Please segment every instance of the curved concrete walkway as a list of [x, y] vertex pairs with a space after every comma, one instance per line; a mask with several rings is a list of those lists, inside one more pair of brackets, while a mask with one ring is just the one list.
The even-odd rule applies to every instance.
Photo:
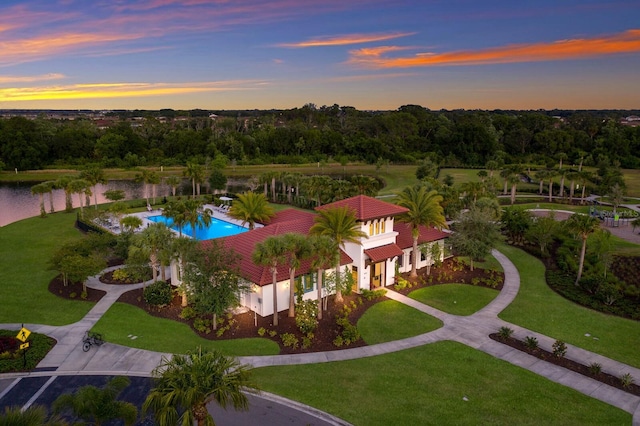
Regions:
[[[484, 308], [472, 315], [464, 317], [448, 314], [387, 289], [387, 297], [412, 307], [441, 320], [445, 325], [434, 331], [404, 339], [368, 346], [343, 350], [289, 355], [239, 357], [240, 362], [250, 364], [255, 367], [340, 361], [385, 354], [444, 340], [456, 341], [528, 370], [631, 413], [633, 417], [633, 425], [640, 425], [640, 398], [587, 377], [539, 359], [490, 339], [488, 335], [504, 325], [514, 329], [514, 336], [521, 339], [527, 336], [535, 336], [543, 349], [550, 350], [555, 339], [499, 319], [497, 315], [515, 299], [520, 285], [520, 277], [515, 265], [503, 254], [494, 249], [493, 254], [503, 267], [505, 276], [504, 286], [500, 294]], [[107, 343], [86, 353], [82, 352], [81, 344], [85, 331], [92, 327], [122, 293], [143, 286], [114, 286], [101, 283], [95, 276], [86, 282], [89, 287], [107, 291], [105, 295], [80, 322], [61, 327], [25, 324], [30, 330], [52, 336], [58, 340], [58, 344], [42, 361], [35, 372], [5, 374], [0, 377], [18, 377], [44, 375], [87, 374], [146, 376], [160, 363], [162, 357], [170, 354], [135, 349]], [[625, 364], [568, 344], [567, 357], [587, 365], [593, 362], [601, 363], [603, 371], [618, 376], [628, 373], [640, 381], [640, 370]], [[19, 329], [21, 324], [0, 324], [0, 328]], [[336, 424], [345, 424], [341, 420], [336, 419]]]

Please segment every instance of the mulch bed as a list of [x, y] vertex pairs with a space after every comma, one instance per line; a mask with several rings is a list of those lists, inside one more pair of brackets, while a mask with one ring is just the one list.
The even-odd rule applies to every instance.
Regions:
[[53, 294], [66, 299], [71, 299], [84, 300], [94, 302], [98, 302], [106, 293], [105, 291], [89, 288], [87, 286], [87, 293], [85, 298], [82, 297], [83, 287], [81, 283], [69, 283], [65, 286], [61, 275], [58, 275], [49, 283], [48, 290]]
[[[180, 317], [182, 309], [180, 296], [175, 296], [170, 305], [159, 308], [150, 306], [143, 301], [143, 289], [136, 289], [123, 294], [118, 301], [136, 306], [154, 316], [184, 323], [190, 326], [194, 332], [203, 338], [211, 340], [218, 340], [259, 337], [271, 339], [279, 345], [281, 354], [301, 353], [327, 351], [366, 346], [365, 342], [361, 339], [348, 345], [336, 346], [334, 341], [341, 331], [341, 327], [336, 324], [336, 317], [342, 314], [343, 306], [348, 306], [351, 311], [347, 317], [354, 326], [368, 308], [381, 301], [389, 299], [384, 297], [373, 300], [368, 300], [358, 294], [345, 295], [343, 304], [335, 304], [333, 295], [329, 297], [328, 310], [323, 311], [323, 317], [315, 331], [312, 345], [302, 349], [302, 335], [295, 323], [295, 318], [288, 318], [288, 311], [283, 311], [278, 314], [278, 327], [273, 326], [273, 316], [264, 317], [256, 316], [251, 312], [232, 315], [233, 325], [220, 336], [213, 329], [208, 333], [199, 332], [194, 327], [194, 320], [185, 320]], [[456, 261], [448, 259], [441, 266], [431, 268], [430, 275], [426, 275], [426, 270], [419, 271], [418, 279], [412, 281], [412, 287], [396, 291], [405, 294], [422, 287], [446, 283], [471, 283], [475, 277], [481, 281], [490, 278], [491, 274], [484, 269], [476, 268], [471, 272], [467, 266], [461, 267]], [[82, 291], [82, 284], [70, 284], [64, 287], [59, 277], [50, 282], [49, 291], [63, 298], [79, 298]], [[298, 348], [284, 347], [280, 336], [289, 332], [299, 339]], [[101, 291], [88, 288], [86, 300], [97, 302], [105, 293]], [[112, 279], [112, 273], [106, 273], [99, 279], [103, 282], [113, 284], [124, 284]], [[505, 275], [500, 273], [497, 290], [501, 290]], [[266, 331], [260, 336], [257, 331], [262, 328]], [[271, 336], [269, 331], [275, 332], [275, 336]], [[224, 327], [229, 321], [225, 318]], [[407, 272], [403, 277], [409, 279]], [[479, 285], [484, 285], [482, 281]]]
[[[112, 270], [114, 271], [109, 271], [103, 274], [99, 278], [100, 282], [107, 284], [120, 285], [126, 285], [135, 284], [143, 281], [124, 281], [113, 278], [113, 275], [116, 270]], [[152, 275], [150, 271], [148, 275], [145, 279], [145, 281], [152, 279]]]
[[496, 333], [488, 335], [493, 340], [499, 342], [553, 364], [570, 370], [624, 391], [635, 395], [640, 396], [640, 385], [632, 384], [626, 387], [622, 383], [620, 378], [607, 373], [601, 372], [597, 374], [593, 374], [588, 367], [580, 363], [565, 357], [559, 357], [550, 352], [540, 348], [532, 349], [526, 345], [524, 342], [513, 337], [505, 338]]

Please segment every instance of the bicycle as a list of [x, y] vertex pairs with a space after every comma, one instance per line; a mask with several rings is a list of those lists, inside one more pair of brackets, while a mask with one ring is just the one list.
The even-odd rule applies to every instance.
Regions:
[[87, 331], [83, 340], [83, 351], [87, 353], [90, 349], [92, 345], [101, 346], [104, 342], [104, 341], [101, 334], [89, 331]]

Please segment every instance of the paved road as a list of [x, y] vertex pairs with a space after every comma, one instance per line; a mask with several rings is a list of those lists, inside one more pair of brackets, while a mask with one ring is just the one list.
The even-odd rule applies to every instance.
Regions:
[[[260, 396], [248, 395], [250, 407], [247, 412], [237, 412], [231, 408], [225, 410], [213, 403], [209, 404], [208, 408], [217, 424], [228, 426], [240, 426], [253, 425], [276, 426], [286, 425], [297, 426], [319, 426], [348, 425], [330, 418], [323, 413], [312, 408], [298, 404], [270, 394], [264, 393]], [[0, 379], [0, 412], [4, 412], [5, 407], [13, 406], [26, 407], [34, 405], [40, 405], [49, 407], [58, 396], [65, 393], [73, 393], [83, 386], [90, 385], [102, 388], [112, 376], [63, 375], [57, 376], [26, 377], [11, 379]], [[131, 383], [120, 395], [119, 399], [133, 404], [140, 408], [152, 385], [152, 379], [145, 377], [130, 377]], [[136, 422], [136, 426], [150, 426], [154, 424], [153, 419], [148, 416]], [[105, 426], [123, 424], [119, 421], [112, 421]], [[78, 420], [67, 415], [66, 419], [73, 422]]]

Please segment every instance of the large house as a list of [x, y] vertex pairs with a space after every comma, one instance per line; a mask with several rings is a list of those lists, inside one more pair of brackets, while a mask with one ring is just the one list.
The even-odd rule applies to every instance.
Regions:
[[[396, 273], [407, 272], [411, 270], [413, 239], [410, 225], [403, 223], [395, 223], [396, 218], [408, 209], [374, 198], [361, 195], [318, 207], [318, 209], [347, 206], [354, 212], [360, 229], [368, 236], [361, 240], [361, 244], [347, 243], [341, 253], [340, 261], [341, 269], [347, 268], [354, 278], [353, 290], [359, 292], [364, 289], [370, 290], [394, 284]], [[252, 254], [257, 244], [272, 236], [290, 233], [298, 233], [306, 235], [314, 222], [315, 213], [291, 209], [280, 211], [263, 227], [222, 239], [223, 245], [235, 251], [240, 257], [240, 274], [252, 290], [242, 295], [241, 304], [263, 317], [273, 314], [273, 282], [270, 268], [253, 263]], [[316, 272], [311, 267], [311, 260], [307, 259], [296, 270], [296, 281], [302, 289], [304, 299], [317, 299]], [[276, 290], [278, 311], [289, 309], [289, 285], [297, 285], [289, 282], [289, 270], [287, 264], [278, 266]], [[444, 256], [444, 241], [448, 234], [433, 228], [421, 227], [418, 242], [420, 246], [438, 243], [441, 247], [440, 256]], [[422, 250], [418, 258], [418, 269], [434, 263], [429, 250]], [[173, 264], [172, 277], [177, 277], [177, 266]], [[203, 241], [204, 246], [212, 243], [209, 241]]]

